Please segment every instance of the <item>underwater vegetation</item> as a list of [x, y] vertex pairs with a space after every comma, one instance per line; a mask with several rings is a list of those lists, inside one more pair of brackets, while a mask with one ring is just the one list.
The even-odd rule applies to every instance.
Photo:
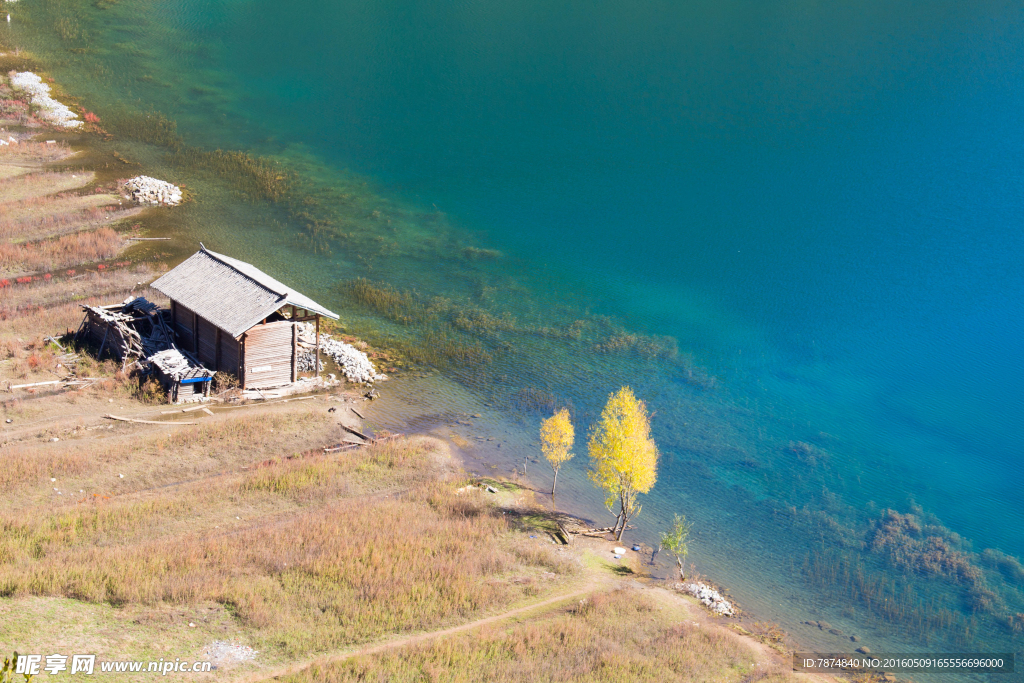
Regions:
[[184, 146], [184, 141], [177, 131], [177, 123], [159, 112], [152, 111], [144, 112], [124, 109], [105, 116], [105, 120], [110, 131], [118, 136], [156, 146], [177, 150]]
[[468, 342], [444, 329], [431, 329], [419, 338], [391, 340], [388, 345], [387, 351], [401, 356], [413, 363], [427, 365], [442, 369], [457, 368], [463, 370], [488, 364], [493, 361], [493, 355], [478, 342]]
[[958, 646], [966, 646], [975, 642], [979, 627], [977, 617], [964, 615], [940, 597], [922, 597], [912, 583], [901, 577], [892, 577], [868, 567], [857, 553], [846, 551], [814, 551], [806, 556], [803, 566], [803, 574], [808, 583], [828, 596], [861, 605], [876, 616], [919, 637], [934, 637], [941, 633]]
[[471, 247], [467, 247], [461, 250], [462, 256], [468, 260], [491, 260], [500, 258], [502, 254], [499, 250]]
[[355, 303], [393, 322], [406, 325], [440, 320], [441, 313], [450, 309], [450, 302], [437, 297], [428, 299], [408, 290], [400, 291], [386, 284], [375, 284], [364, 278], [360, 278], [340, 285], [341, 290]]
[[[375, 283], [363, 278], [339, 284], [339, 289], [350, 301], [386, 319], [403, 325], [444, 323], [466, 333], [482, 337], [494, 337], [501, 332], [572, 341], [591, 341], [584, 350], [599, 354], [620, 353], [643, 359], [680, 359], [676, 340], [670, 337], [655, 337], [627, 332], [604, 316], [595, 316], [591, 319], [576, 319], [564, 327], [538, 326], [523, 324], [508, 312], [496, 315], [474, 305], [460, 303], [448, 298], [424, 295], [412, 290], [399, 290], [385, 283]], [[691, 364], [689, 368], [691, 373], [698, 370]]]
[[532, 413], [547, 416], [554, 414], [559, 405], [556, 396], [547, 390], [529, 387], [525, 387], [516, 391], [510, 398], [510, 407], [517, 412]]
[[982, 580], [982, 570], [972, 563], [971, 556], [959, 549], [963, 542], [958, 535], [938, 525], [923, 525], [917, 516], [909, 513], [902, 514], [888, 508], [877, 523], [869, 541], [869, 547], [872, 552], [884, 554], [896, 567], [922, 574], [943, 576], [955, 582], [973, 586]]
[[[974, 554], [964, 539], [915, 507], [909, 514], [886, 508], [869, 526], [860, 541], [866, 556], [847, 534], [846, 542], [835, 543], [807, 555], [802, 568], [803, 578], [813, 587], [837, 599], [860, 605], [882, 621], [925, 640], [946, 642], [958, 646], [971, 645], [991, 636], [993, 628], [1001, 628], [1015, 636], [1024, 633], [1024, 614], [1020, 591], [1000, 581], [1014, 584], [1023, 574], [1020, 561], [993, 548]], [[812, 520], [805, 516], [799, 521], [805, 526]]]
[[177, 150], [170, 158], [172, 164], [185, 168], [210, 172], [227, 181], [254, 201], [278, 201], [288, 193], [291, 179], [289, 173], [278, 163], [268, 158], [251, 155], [245, 152], [220, 150], [208, 151], [193, 147], [185, 147]]
[[678, 347], [675, 339], [670, 337], [657, 337], [631, 333], [616, 333], [593, 345], [593, 350], [599, 353], [629, 353], [651, 358], [661, 358], [670, 359], [678, 356]]
[[998, 550], [989, 548], [984, 550], [980, 556], [980, 561], [985, 566], [997, 570], [1004, 577], [1006, 581], [1020, 585], [1024, 585], [1024, 567], [1019, 560]]

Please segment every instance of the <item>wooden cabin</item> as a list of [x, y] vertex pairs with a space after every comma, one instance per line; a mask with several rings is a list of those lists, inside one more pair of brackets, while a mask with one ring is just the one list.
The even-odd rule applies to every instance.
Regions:
[[203, 245], [199, 251], [155, 281], [151, 286], [171, 300], [171, 320], [179, 348], [190, 352], [207, 368], [237, 375], [243, 389], [266, 388], [285, 385], [298, 379], [298, 322], [314, 322], [316, 330], [316, 374], [319, 375], [319, 338], [320, 318], [339, 319], [336, 314], [249, 264], [208, 250]]

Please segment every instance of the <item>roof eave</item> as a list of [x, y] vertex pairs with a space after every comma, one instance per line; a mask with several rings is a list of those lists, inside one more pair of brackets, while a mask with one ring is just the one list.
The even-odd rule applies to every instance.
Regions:
[[285, 299], [285, 305], [293, 305], [301, 309], [335, 320], [341, 319], [339, 315], [327, 309], [318, 306], [315, 308], [311, 307], [306, 303], [293, 301], [289, 299]]
[[286, 298], [278, 301], [274, 308], [262, 314], [237, 331], [226, 330], [233, 338], [238, 339], [245, 333], [257, 325], [263, 320], [273, 313], [288, 305], [292, 305], [322, 316], [330, 318], [334, 320], [338, 320], [339, 316], [325, 309], [312, 309], [300, 304], [294, 304]]

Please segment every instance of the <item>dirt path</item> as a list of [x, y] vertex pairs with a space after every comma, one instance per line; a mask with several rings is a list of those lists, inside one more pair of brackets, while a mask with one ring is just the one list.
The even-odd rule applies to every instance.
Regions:
[[558, 603], [586, 595], [602, 587], [605, 582], [591, 580], [587, 584], [570, 591], [553, 596], [532, 604], [449, 628], [392, 639], [364, 646], [360, 649], [324, 655], [292, 663], [286, 666], [275, 669], [251, 672], [240, 678], [235, 679], [236, 683], [253, 683], [296, 673], [316, 663], [336, 662], [367, 654], [373, 654], [388, 650], [425, 642], [502, 621]]

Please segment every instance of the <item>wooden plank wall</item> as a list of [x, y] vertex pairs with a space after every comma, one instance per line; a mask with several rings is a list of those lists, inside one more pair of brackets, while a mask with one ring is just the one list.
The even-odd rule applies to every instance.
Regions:
[[90, 340], [95, 346], [97, 352], [103, 345], [103, 353], [104, 357], [114, 357], [118, 359], [123, 359], [125, 351], [121, 336], [114, 327], [109, 327], [109, 332], [107, 334], [108, 324], [97, 316], [89, 313], [88, 335]]
[[291, 382], [292, 372], [293, 342], [294, 337], [293, 328], [294, 324], [290, 320], [265, 324], [258, 324], [245, 333], [244, 340], [245, 384], [246, 388], [270, 387], [285, 384]]
[[172, 301], [172, 305], [173, 319], [175, 330], [178, 336], [178, 346], [186, 350], [191, 352], [194, 347], [193, 329], [194, 315], [193, 311], [177, 302]]
[[216, 370], [217, 353], [216, 340], [217, 329], [213, 324], [201, 317], [198, 317], [198, 358], [205, 367]]
[[239, 355], [240, 343], [225, 332], [221, 331], [219, 346], [219, 363], [215, 370], [227, 372], [235, 375], [239, 375]]

